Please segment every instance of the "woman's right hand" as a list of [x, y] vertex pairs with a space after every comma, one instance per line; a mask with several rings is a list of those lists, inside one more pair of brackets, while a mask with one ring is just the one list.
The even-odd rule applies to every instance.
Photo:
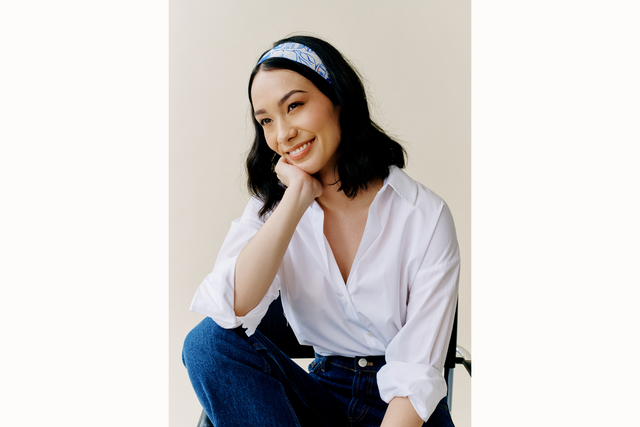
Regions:
[[262, 299], [273, 282], [298, 223], [311, 203], [323, 193], [323, 186], [319, 180], [281, 158], [274, 169], [279, 179], [287, 188], [281, 200], [275, 209], [256, 234], [241, 251], [236, 262], [234, 298], [234, 309], [237, 316], [244, 316], [254, 308]]
[[276, 165], [274, 170], [279, 180], [288, 188], [295, 188], [299, 190], [301, 197], [306, 198], [309, 204], [323, 193], [323, 187], [321, 182], [317, 179], [301, 169], [289, 163], [284, 157], [280, 157]]

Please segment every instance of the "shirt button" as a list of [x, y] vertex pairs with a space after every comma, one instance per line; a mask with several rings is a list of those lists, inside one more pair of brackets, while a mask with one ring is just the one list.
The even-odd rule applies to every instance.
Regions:
[[368, 362], [367, 362], [366, 358], [360, 358], [358, 361], [358, 365], [361, 367], [366, 367]]

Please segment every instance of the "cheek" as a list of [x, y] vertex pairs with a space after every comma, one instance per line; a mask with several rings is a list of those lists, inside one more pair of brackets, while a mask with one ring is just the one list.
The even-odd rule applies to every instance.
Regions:
[[327, 108], [323, 113], [322, 120], [321, 122], [327, 134], [331, 135], [332, 139], [336, 139], [339, 144], [341, 133], [339, 123], [339, 117], [336, 113], [332, 108]]
[[329, 124], [327, 124], [326, 128], [326, 132], [330, 135], [335, 144], [339, 145], [341, 137], [341, 133], [339, 125], [332, 120], [329, 120]]

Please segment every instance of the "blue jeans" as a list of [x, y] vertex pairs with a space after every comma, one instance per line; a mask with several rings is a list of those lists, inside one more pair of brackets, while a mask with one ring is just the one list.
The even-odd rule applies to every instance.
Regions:
[[[383, 356], [366, 357], [367, 364], [362, 368], [357, 362], [361, 359], [332, 356], [317, 356], [310, 366], [310, 374], [303, 370], [258, 331], [248, 338], [241, 328], [229, 330], [221, 328], [211, 318], [206, 318], [187, 335], [183, 350], [183, 361], [199, 401], [215, 427], [238, 426], [263, 426], [292, 427], [323, 426], [334, 427], [341, 426], [358, 427], [379, 426], [388, 405], [380, 399], [375, 374], [385, 364]], [[444, 398], [424, 426], [433, 427], [446, 427], [453, 426], [446, 403]]]

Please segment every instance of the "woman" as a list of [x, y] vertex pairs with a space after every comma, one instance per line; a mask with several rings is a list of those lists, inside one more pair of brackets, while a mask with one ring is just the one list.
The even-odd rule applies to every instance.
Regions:
[[[452, 216], [445, 202], [404, 173], [404, 149], [371, 121], [362, 80], [338, 51], [329, 44], [314, 37], [296, 36], [277, 41], [272, 49], [264, 53], [250, 76], [249, 90], [256, 135], [247, 163], [249, 188], [254, 195], [241, 218], [233, 222], [213, 270], [196, 292], [191, 309], [208, 317], [188, 335], [182, 355], [198, 398], [215, 426], [275, 426], [392, 426], [453, 425], [444, 400], [446, 385], [441, 372], [455, 312], [459, 272], [459, 253]], [[286, 317], [301, 344], [313, 345], [317, 356], [306, 374], [255, 329], [279, 291]]]

